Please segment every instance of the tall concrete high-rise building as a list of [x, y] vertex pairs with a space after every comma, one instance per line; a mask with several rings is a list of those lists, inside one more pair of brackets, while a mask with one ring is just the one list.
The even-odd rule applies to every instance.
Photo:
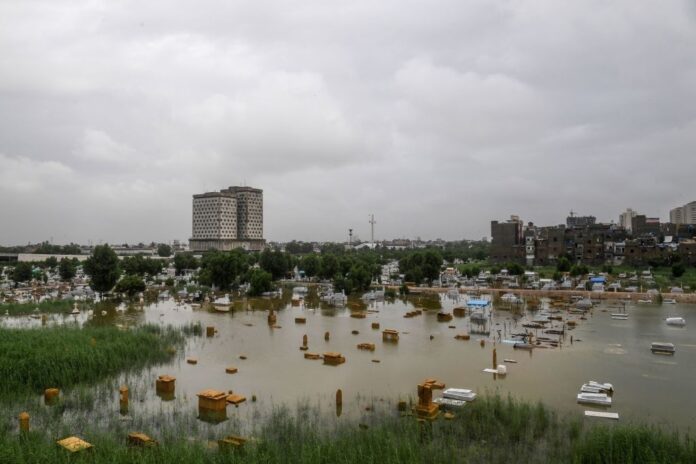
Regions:
[[265, 244], [263, 237], [263, 190], [255, 188], [234, 186], [219, 191], [193, 195], [192, 228], [192, 236], [189, 241], [190, 249], [196, 251], [218, 250], [223, 251], [239, 248], [250, 250], [262, 250]]
[[670, 223], [677, 224], [692, 225], [696, 224], [696, 201], [693, 201], [683, 206], [674, 208], [675, 209], [670, 210]]
[[625, 212], [620, 214], [619, 219], [619, 225], [629, 232], [632, 231], [632, 220], [637, 214], [636, 210], [635, 212], [632, 208], [628, 208]]

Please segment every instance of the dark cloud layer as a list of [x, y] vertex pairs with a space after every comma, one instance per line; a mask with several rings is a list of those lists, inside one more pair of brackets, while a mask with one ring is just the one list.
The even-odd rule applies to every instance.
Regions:
[[268, 239], [341, 240], [351, 226], [364, 239], [369, 235], [368, 214], [376, 214], [378, 237], [477, 238], [488, 234], [488, 221], [515, 213], [538, 223], [559, 224], [571, 208], [609, 221], [628, 206], [666, 219], [670, 207], [695, 199], [693, 175], [696, 170], [696, 10], [690, 1], [559, 2], [555, 0], [465, 1], [217, 1], [177, 2], [10, 0], [0, 3], [0, 243], [21, 243], [52, 238], [57, 242], [168, 240], [189, 238], [191, 194], [244, 183], [265, 189], [265, 229]]

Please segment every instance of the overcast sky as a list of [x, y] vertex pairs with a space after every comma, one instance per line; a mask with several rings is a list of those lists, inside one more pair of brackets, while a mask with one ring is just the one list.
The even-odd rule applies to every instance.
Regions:
[[0, 11], [0, 245], [52, 240], [56, 243], [123, 242], [187, 240], [191, 233], [191, 194], [244, 184], [264, 189], [265, 235], [268, 240], [347, 240], [347, 228], [369, 240], [368, 214], [376, 214], [376, 238], [411, 237], [457, 239], [490, 236], [490, 219], [506, 219], [511, 213], [538, 224], [560, 224], [570, 210], [609, 222], [628, 206], [667, 221], [670, 208], [696, 199], [696, 11], [693, 1], [649, 0], [427, 1], [393, 0], [309, 1], [1, 0]]

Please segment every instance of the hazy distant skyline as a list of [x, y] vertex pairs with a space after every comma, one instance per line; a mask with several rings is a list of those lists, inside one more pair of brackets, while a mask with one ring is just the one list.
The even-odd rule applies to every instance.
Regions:
[[0, 245], [42, 241], [110, 243], [187, 240], [191, 233], [191, 195], [243, 184], [264, 189], [264, 234], [268, 240], [346, 241], [349, 227], [364, 240], [369, 238], [368, 214], [376, 214], [375, 238], [474, 239], [490, 235], [490, 219], [506, 220], [512, 213], [538, 224], [561, 224], [570, 210], [614, 222], [627, 207], [667, 221], [670, 208], [695, 200], [696, 142], [696, 7], [693, 2], [632, 0], [568, 2], [554, 0], [466, 1], [199, 1], [195, 2], [133, 1], [4, 0], [0, 10]]

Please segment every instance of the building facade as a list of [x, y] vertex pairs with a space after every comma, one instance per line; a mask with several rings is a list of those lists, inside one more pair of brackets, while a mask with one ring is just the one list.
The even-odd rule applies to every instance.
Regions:
[[619, 219], [619, 225], [629, 232], [633, 231], [632, 230], [632, 220], [637, 214], [636, 210], [635, 212], [632, 208], [628, 208], [625, 212], [620, 214]]
[[503, 222], [491, 221], [491, 237], [492, 237], [490, 254], [493, 261], [498, 262], [515, 262], [524, 263], [526, 254], [523, 235], [523, 224], [518, 216], [511, 216], [510, 220]]
[[241, 248], [249, 250], [262, 250], [265, 244], [263, 237], [263, 190], [255, 188], [234, 186], [217, 192], [211, 192], [193, 195], [192, 222], [192, 236], [189, 241], [191, 251], [198, 252], [213, 250], [226, 251], [236, 248]]
[[650, 218], [643, 215], [636, 215], [631, 218], [632, 232], [617, 224], [594, 223], [582, 221], [583, 226], [568, 227], [564, 225], [554, 226], [537, 226], [531, 223], [524, 225], [516, 216], [505, 222], [491, 221], [492, 242], [490, 253], [490, 261], [499, 264], [516, 263], [529, 266], [555, 265], [561, 257], [565, 257], [573, 263], [584, 263], [590, 265], [614, 264], [649, 265], [669, 265], [680, 260], [690, 264], [696, 262], [696, 226], [667, 223], [660, 223], [657, 218]]
[[696, 225], [696, 201], [693, 201], [683, 206], [675, 208], [670, 211], [670, 222], [674, 224], [681, 225]]

